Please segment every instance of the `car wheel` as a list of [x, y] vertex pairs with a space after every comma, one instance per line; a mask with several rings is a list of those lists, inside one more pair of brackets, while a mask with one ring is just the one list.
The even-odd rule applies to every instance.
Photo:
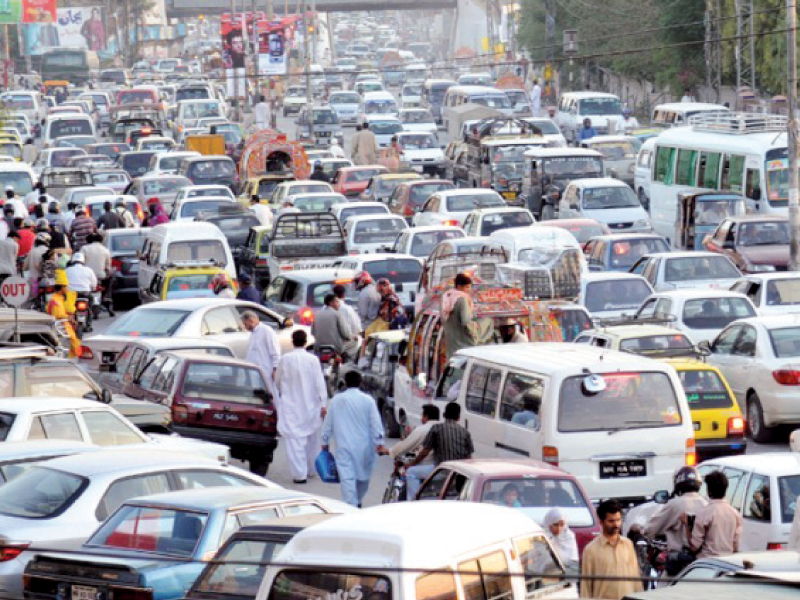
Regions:
[[773, 429], [765, 426], [763, 414], [763, 409], [760, 400], [754, 391], [748, 396], [747, 403], [747, 427], [751, 438], [758, 443], [766, 443], [770, 441], [772, 437]]
[[555, 210], [553, 206], [547, 203], [546, 205], [542, 207], [541, 214], [541, 220], [544, 221], [551, 220], [555, 219]]
[[385, 428], [387, 437], [390, 438], [397, 438], [401, 437], [401, 428], [395, 417], [394, 412], [390, 406], [384, 401], [381, 410]]
[[250, 472], [251, 472], [262, 477], [266, 476], [270, 463], [265, 457], [261, 457], [255, 458], [251, 457], [249, 460]]

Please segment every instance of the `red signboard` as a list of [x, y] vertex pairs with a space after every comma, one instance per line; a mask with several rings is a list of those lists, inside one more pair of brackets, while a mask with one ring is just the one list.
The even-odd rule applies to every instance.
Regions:
[[57, 0], [22, 0], [22, 23], [55, 23], [57, 20]]

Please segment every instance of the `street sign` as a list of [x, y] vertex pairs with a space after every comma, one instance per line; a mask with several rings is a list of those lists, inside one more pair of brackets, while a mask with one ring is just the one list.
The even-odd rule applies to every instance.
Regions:
[[8, 304], [13, 307], [20, 307], [30, 298], [30, 284], [26, 279], [16, 276], [6, 278], [0, 286], [0, 297]]

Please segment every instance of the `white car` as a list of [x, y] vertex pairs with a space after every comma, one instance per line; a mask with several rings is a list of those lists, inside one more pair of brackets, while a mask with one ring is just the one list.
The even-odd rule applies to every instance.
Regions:
[[402, 123], [397, 117], [385, 115], [366, 115], [362, 120], [368, 124], [370, 130], [375, 136], [379, 147], [384, 148], [390, 145], [392, 137], [403, 131]]
[[707, 290], [684, 289], [657, 293], [646, 299], [636, 314], [636, 318], [663, 317], [671, 320], [670, 325], [686, 334], [695, 345], [702, 341], [712, 339], [726, 326], [739, 319], [756, 316], [756, 311], [751, 301], [744, 294], [723, 290]]
[[[739, 552], [760, 552], [770, 550], [786, 550], [790, 532], [800, 493], [800, 454], [787, 452], [764, 454], [729, 456], [712, 459], [701, 463], [697, 468], [704, 477], [713, 471], [721, 471], [727, 476], [729, 484], [726, 496], [732, 507], [743, 516], [743, 534], [739, 543]], [[661, 504], [650, 502], [635, 507], [629, 511], [625, 519], [627, 528], [633, 524], [646, 525], [661, 509]], [[704, 486], [700, 493], [707, 497]], [[750, 553], [750, 557], [759, 557]], [[699, 570], [695, 576], [701, 576]]]
[[4, 442], [0, 447], [0, 486], [23, 473], [30, 468], [51, 459], [80, 453], [100, 450], [100, 447], [80, 441], [51, 439], [44, 440], [13, 442]]
[[206, 184], [204, 185], [192, 185], [186, 186], [180, 189], [175, 196], [173, 206], [178, 204], [185, 199], [201, 197], [221, 197], [226, 196], [235, 202], [236, 198], [228, 186], [215, 184]]
[[154, 150], [160, 152], [170, 152], [175, 146], [175, 141], [171, 138], [160, 136], [147, 136], [139, 139], [136, 146], [135, 151], [147, 151]]
[[321, 192], [323, 193], [313, 193], [299, 194], [288, 197], [291, 200], [294, 207], [302, 212], [329, 212], [333, 206], [342, 203], [349, 203], [348, 198], [341, 194], [335, 193]]
[[745, 408], [747, 426], [753, 440], [762, 443], [769, 441], [776, 426], [784, 424], [800, 425], [800, 315], [776, 315], [761, 317], [754, 317], [733, 322], [726, 328], [709, 344], [710, 354], [706, 361], [720, 369], [735, 394], [740, 405]]
[[464, 232], [460, 227], [448, 225], [434, 225], [428, 226], [412, 227], [400, 233], [391, 248], [389, 252], [400, 254], [409, 254], [418, 258], [425, 260], [441, 241], [453, 239], [459, 239], [464, 237]]
[[61, 205], [66, 207], [69, 203], [82, 204], [88, 198], [95, 196], [111, 196], [115, 195], [114, 190], [109, 187], [93, 186], [76, 186], [78, 187], [68, 188], [61, 197]]
[[328, 103], [337, 114], [339, 121], [342, 125], [347, 124], [351, 124], [355, 125], [358, 121], [359, 115], [359, 109], [361, 98], [358, 93], [351, 91], [339, 91], [330, 93]]
[[367, 271], [375, 281], [381, 278], [388, 278], [401, 301], [406, 307], [413, 306], [416, 299], [423, 261], [419, 258], [406, 254], [376, 253], [349, 256], [334, 261], [333, 268], [351, 269], [355, 271]]
[[404, 131], [415, 132], [426, 132], [436, 135], [438, 131], [437, 125], [429, 109], [425, 108], [404, 108], [400, 110], [399, 116]]
[[468, 214], [477, 209], [502, 208], [507, 206], [505, 200], [495, 191], [488, 188], [458, 188], [456, 189], [439, 191], [426, 200], [419, 212], [414, 215], [412, 222], [414, 227], [430, 225], [439, 225], [462, 226]]
[[407, 163], [410, 168], [417, 172], [435, 177], [445, 175], [445, 161], [444, 152], [440, 147], [434, 134], [426, 132], [411, 132], [401, 131], [396, 134], [397, 141], [400, 148], [400, 155], [401, 161]]
[[576, 303], [583, 305], [595, 320], [611, 319], [633, 314], [641, 305], [644, 300], [653, 293], [653, 288], [642, 276], [628, 273], [610, 272], [592, 272], [581, 275], [580, 292]]
[[402, 86], [400, 96], [401, 103], [404, 108], [419, 107], [421, 103], [422, 95], [422, 85], [417, 82], [412, 83], [407, 83]]
[[[576, 179], [571, 181], [564, 191], [558, 206], [558, 218], [589, 218], [605, 224], [615, 233], [649, 233], [653, 230], [649, 217], [631, 188], [625, 182], [611, 178], [596, 178], [594, 179]], [[546, 205], [543, 210], [543, 219], [552, 218], [552, 215], [546, 216], [552, 209], [552, 205]]]
[[525, 227], [535, 224], [535, 219], [528, 209], [508, 207], [477, 209], [470, 212], [465, 218], [462, 226], [467, 236], [486, 237], [498, 230], [515, 227]]
[[160, 175], [164, 174], [172, 175], [176, 174], [181, 161], [185, 158], [200, 156], [200, 153], [195, 151], [170, 151], [172, 152], [159, 153], [152, 156], [148, 171], [145, 175]]
[[650, 138], [643, 143], [638, 153], [634, 169], [634, 189], [643, 207], [649, 210], [650, 194], [651, 166], [655, 153], [655, 143], [657, 138]]
[[170, 214], [170, 221], [193, 221], [200, 213], [205, 212], [215, 214], [219, 212], [221, 206], [228, 206], [232, 207], [236, 206], [236, 201], [228, 196], [197, 196], [183, 199], [173, 205]]
[[294, 114], [299, 113], [303, 107], [307, 106], [307, 93], [305, 85], [289, 85], [284, 96], [282, 110], [284, 117]]
[[347, 220], [352, 217], [366, 215], [387, 215], [391, 214], [387, 205], [380, 202], [359, 201], [355, 202], [349, 202], [345, 204], [338, 204], [331, 207], [330, 211], [338, 220], [343, 227]]
[[648, 280], [656, 292], [680, 289], [729, 289], [742, 275], [729, 258], [723, 255], [704, 251], [655, 253], [643, 255], [631, 268], [630, 272], [640, 274]]
[[525, 121], [532, 124], [536, 127], [541, 130], [543, 136], [547, 143], [547, 147], [567, 147], [567, 141], [556, 123], [552, 119], [537, 117], [530, 117], [522, 119]]
[[137, 450], [126, 448], [79, 454], [57, 458], [32, 468], [0, 487], [0, 528], [5, 560], [0, 561], [0, 596], [4, 599], [19, 599], [23, 598], [22, 575], [26, 565], [36, 553], [24, 551], [31, 546], [45, 548], [51, 544], [69, 540], [78, 544], [84, 540], [124, 502], [135, 497], [165, 492], [206, 487], [251, 486], [276, 487], [274, 483], [234, 467], [192, 454], [149, 449]]
[[753, 303], [758, 314], [763, 316], [792, 313], [800, 313], [800, 274], [793, 272], [775, 272], [769, 273], [747, 274], [732, 286], [731, 290], [745, 294]]
[[364, 215], [349, 217], [343, 225], [348, 252], [352, 254], [362, 254], [379, 252], [394, 242], [400, 232], [408, 229], [408, 224], [402, 217], [395, 215]]
[[287, 197], [304, 194], [315, 193], [335, 193], [332, 186], [328, 183], [322, 181], [310, 180], [292, 180], [279, 183], [274, 189], [269, 199], [271, 205], [279, 206]]

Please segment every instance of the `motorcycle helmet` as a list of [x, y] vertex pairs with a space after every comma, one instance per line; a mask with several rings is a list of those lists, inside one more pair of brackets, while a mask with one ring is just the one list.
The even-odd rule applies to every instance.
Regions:
[[353, 281], [356, 289], [361, 290], [374, 282], [370, 274], [366, 271], [361, 271], [355, 276]]
[[702, 485], [702, 476], [695, 467], [685, 466], [678, 469], [673, 476], [674, 489], [675, 495], [681, 495], [688, 492], [698, 492]]

